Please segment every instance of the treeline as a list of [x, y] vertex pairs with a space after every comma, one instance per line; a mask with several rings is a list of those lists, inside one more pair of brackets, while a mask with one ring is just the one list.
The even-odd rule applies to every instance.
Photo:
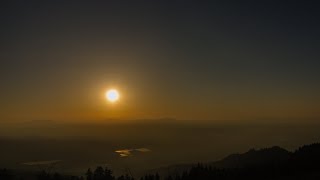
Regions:
[[[320, 173], [319, 169], [311, 169], [306, 170], [305, 168], [300, 169], [295, 169], [268, 167], [253, 167], [249, 168], [229, 169], [221, 169], [199, 164], [186, 171], [185, 171], [178, 175], [162, 177], [157, 173], [153, 174], [148, 174], [144, 176], [139, 178], [135, 178], [128, 174], [122, 175], [117, 177], [113, 175], [113, 173], [109, 168], [98, 167], [94, 170], [89, 169], [84, 176], [76, 176], [64, 175], [57, 173], [48, 173], [44, 171], [40, 173], [33, 179], [38, 180], [257, 180], [255, 179], [264, 180], [288, 180], [303, 179], [308, 180], [315, 179], [320, 180]], [[29, 178], [14, 176], [12, 172], [4, 169], [0, 171], [0, 180], [29, 180]]]
[[1, 179], [6, 180], [10, 180], [14, 178], [12, 177], [14, 177], [12, 172], [4, 168], [5, 169], [0, 169], [0, 180], [3, 180]]

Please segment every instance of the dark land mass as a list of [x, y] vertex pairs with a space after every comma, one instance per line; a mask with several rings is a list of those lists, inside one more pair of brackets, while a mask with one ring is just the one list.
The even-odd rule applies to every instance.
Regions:
[[320, 179], [320, 143], [313, 143], [315, 144], [305, 145], [291, 152], [277, 146], [257, 150], [253, 149], [241, 154], [232, 154], [219, 161], [208, 163], [189, 164], [172, 166], [150, 171], [141, 177], [133, 177], [129, 169], [125, 174], [117, 176], [117, 177], [113, 175], [113, 171], [107, 167], [105, 168], [100, 166], [94, 169], [88, 169], [84, 176], [76, 176], [61, 174], [54, 172], [43, 171], [34, 173], [3, 169], [0, 170], [0, 180], [16, 180], [14, 179], [24, 180], [34, 179], [41, 180], [80, 180], [84, 179], [89, 180], [132, 180], [136, 179], [145, 180], [158, 180], [162, 179], [169, 180], [207, 180], [215, 179], [219, 180], [244, 179], [277, 179], [281, 180], [292, 179]]

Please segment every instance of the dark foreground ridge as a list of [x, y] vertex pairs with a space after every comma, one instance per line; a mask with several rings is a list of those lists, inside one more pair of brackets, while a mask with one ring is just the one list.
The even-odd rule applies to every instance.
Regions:
[[144, 180], [215, 180], [237, 180], [242, 179], [251, 180], [260, 179], [269, 180], [310, 179], [320, 179], [320, 143], [313, 143], [315, 144], [306, 145], [299, 148], [293, 152], [288, 151], [279, 147], [275, 147], [257, 150], [252, 149], [245, 153], [241, 154], [233, 154], [219, 161], [213, 163], [190, 165], [191, 166], [185, 165], [180, 170], [177, 166], [175, 170], [166, 174], [156, 172], [152, 172], [141, 177], [133, 177], [129, 174], [122, 175], [118, 177], [114, 177], [112, 170], [108, 169], [109, 168], [98, 167], [94, 170], [88, 169], [85, 176], [76, 176], [64, 175], [57, 173], [50, 173], [43, 171], [36, 174], [25, 176], [18, 172], [5, 169], [0, 169], [0, 180], [133, 180], [137, 179]]

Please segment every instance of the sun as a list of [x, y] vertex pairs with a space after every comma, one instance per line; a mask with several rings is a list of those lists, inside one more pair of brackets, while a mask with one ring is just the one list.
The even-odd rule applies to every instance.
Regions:
[[105, 95], [106, 95], [106, 99], [110, 102], [114, 102], [118, 101], [120, 96], [118, 91], [115, 89], [111, 89], [107, 91]]

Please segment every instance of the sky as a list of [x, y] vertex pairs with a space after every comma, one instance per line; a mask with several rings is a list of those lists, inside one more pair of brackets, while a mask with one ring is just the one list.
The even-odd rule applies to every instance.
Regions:
[[[243, 121], [247, 120], [264, 121], [275, 119], [290, 121], [297, 119], [312, 119], [320, 117], [320, 42], [319, 3], [308, 1], [195, 1], [188, 0], [160, 1], [53, 1], [43, 0], [39, 1], [11, 0], [1, 1], [0, 10], [0, 60], [0, 117], [0, 121], [45, 119], [56, 120], [88, 120], [166, 118], [219, 121]], [[117, 103], [111, 104], [104, 99], [104, 92], [111, 87], [119, 90], [121, 97]]]

